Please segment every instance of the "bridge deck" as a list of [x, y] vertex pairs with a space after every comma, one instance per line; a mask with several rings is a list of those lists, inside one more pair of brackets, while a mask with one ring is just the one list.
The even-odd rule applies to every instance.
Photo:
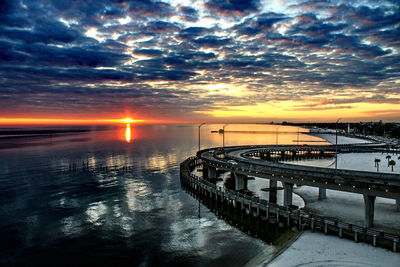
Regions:
[[[256, 153], [263, 153], [266, 151], [301, 151], [305, 147], [291, 146], [258, 146], [256, 147], [231, 147], [227, 148], [223, 151], [219, 151], [215, 149], [207, 149], [198, 152], [198, 156], [209, 166], [216, 168], [235, 172], [243, 175], [254, 176], [300, 185], [305, 185], [350, 192], [396, 199], [400, 199], [400, 177], [396, 174], [334, 169], [305, 166], [294, 165], [251, 158], [249, 155]], [[304, 149], [317, 151], [333, 151], [335, 148], [331, 146], [308, 146]], [[339, 151], [361, 151], [365, 151], [366, 146], [341, 146]], [[233, 160], [237, 162], [237, 165], [230, 164], [227, 160]], [[219, 158], [217, 152], [224, 154], [224, 158]], [[373, 149], [369, 145], [367, 149]]]

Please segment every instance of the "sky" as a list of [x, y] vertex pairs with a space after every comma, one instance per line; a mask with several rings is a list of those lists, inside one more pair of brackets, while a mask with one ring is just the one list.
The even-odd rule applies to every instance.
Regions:
[[400, 1], [368, 1], [226, 0], [175, 1], [127, 0], [46, 1], [42, 0], [0, 0], [0, 121], [24, 120], [30, 118], [53, 120], [88, 120], [115, 119], [127, 117], [143, 120], [184, 122], [282, 122], [336, 121], [339, 117], [344, 121], [400, 121]]

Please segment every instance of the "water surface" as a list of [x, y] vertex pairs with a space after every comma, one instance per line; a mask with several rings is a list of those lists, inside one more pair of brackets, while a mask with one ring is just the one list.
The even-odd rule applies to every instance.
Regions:
[[[137, 266], [174, 265], [212, 265], [241, 266], [260, 253], [272, 249], [269, 245], [240, 231], [219, 218], [206, 207], [201, 205], [199, 214], [198, 201], [181, 189], [179, 181], [179, 163], [196, 152], [198, 148], [198, 125], [154, 125], [140, 126], [130, 125], [129, 132], [125, 126], [115, 129], [51, 134], [38, 137], [31, 134], [13, 139], [3, 134], [0, 139], [0, 256], [0, 265], [96, 265], [113, 264]], [[294, 128], [290, 134], [285, 131], [278, 135], [283, 127], [254, 125], [236, 126], [226, 126], [225, 145], [295, 143], [303, 139], [320, 140], [303, 134]], [[206, 125], [201, 127], [201, 147], [222, 146], [222, 133], [211, 134], [211, 130], [218, 130], [223, 125]], [[245, 133], [247, 129], [263, 130], [263, 133]]]

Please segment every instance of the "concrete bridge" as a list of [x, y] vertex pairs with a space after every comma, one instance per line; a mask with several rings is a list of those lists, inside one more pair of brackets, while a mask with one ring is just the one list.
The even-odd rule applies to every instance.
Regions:
[[332, 234], [344, 238], [352, 239], [355, 242], [364, 242], [390, 249], [395, 252], [399, 252], [399, 236], [370, 228], [353, 225], [332, 217], [322, 217], [294, 207], [288, 206], [282, 206], [266, 200], [244, 194], [238, 191], [216, 186], [216, 184], [194, 174], [193, 171], [197, 168], [204, 166], [204, 161], [197, 157], [191, 157], [180, 164], [180, 178], [182, 187], [189, 191], [198, 198], [204, 201], [220, 207], [220, 209], [234, 210], [236, 214], [240, 213], [241, 217], [244, 215], [257, 220], [257, 232], [260, 228], [267, 229], [269, 224], [275, 225], [279, 227], [289, 227], [297, 225], [299, 230], [310, 228], [313, 231], [320, 231], [326, 234]]
[[[335, 155], [336, 146], [329, 146], [243, 146], [219, 148], [212, 148], [199, 151], [196, 155], [203, 161], [203, 178], [210, 179], [217, 177], [217, 172], [231, 172], [231, 176], [235, 179], [235, 191], [241, 191], [247, 188], [247, 181], [249, 176], [253, 176], [270, 179], [270, 202], [276, 202], [276, 189], [278, 180], [283, 184], [284, 196], [284, 206], [289, 208], [292, 204], [292, 192], [294, 184], [319, 187], [319, 199], [326, 199], [326, 189], [330, 189], [362, 194], [364, 198], [365, 208], [364, 227], [372, 227], [374, 218], [374, 203], [377, 196], [396, 200], [397, 211], [400, 211], [400, 177], [395, 174], [335, 169], [293, 165], [271, 161], [278, 154], [279, 158], [296, 157], [302, 155]], [[348, 152], [382, 152], [382, 146], [372, 145], [342, 145], [337, 148], [339, 153]]]

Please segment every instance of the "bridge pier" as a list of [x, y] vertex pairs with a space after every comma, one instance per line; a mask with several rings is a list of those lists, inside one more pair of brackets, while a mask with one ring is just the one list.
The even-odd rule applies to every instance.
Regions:
[[364, 214], [364, 227], [369, 227], [373, 226], [374, 214], [374, 204], [376, 197], [377, 196], [372, 196], [365, 194], [363, 194], [365, 206]]
[[231, 177], [234, 177], [235, 181], [235, 191], [239, 191], [246, 190], [247, 188], [247, 183], [248, 181], [247, 176], [233, 172], [231, 173]]
[[277, 180], [271, 180], [270, 178], [269, 183], [269, 189], [270, 187], [269, 194], [269, 202], [273, 203], [277, 203]]
[[287, 207], [291, 205], [292, 205], [292, 196], [293, 188], [294, 184], [288, 183], [283, 183], [284, 191], [284, 206]]
[[203, 177], [204, 179], [208, 179], [217, 178], [217, 172], [215, 167], [208, 166], [204, 164], [203, 165]]
[[318, 199], [321, 200], [326, 199], [326, 188], [319, 187], [319, 192]]

